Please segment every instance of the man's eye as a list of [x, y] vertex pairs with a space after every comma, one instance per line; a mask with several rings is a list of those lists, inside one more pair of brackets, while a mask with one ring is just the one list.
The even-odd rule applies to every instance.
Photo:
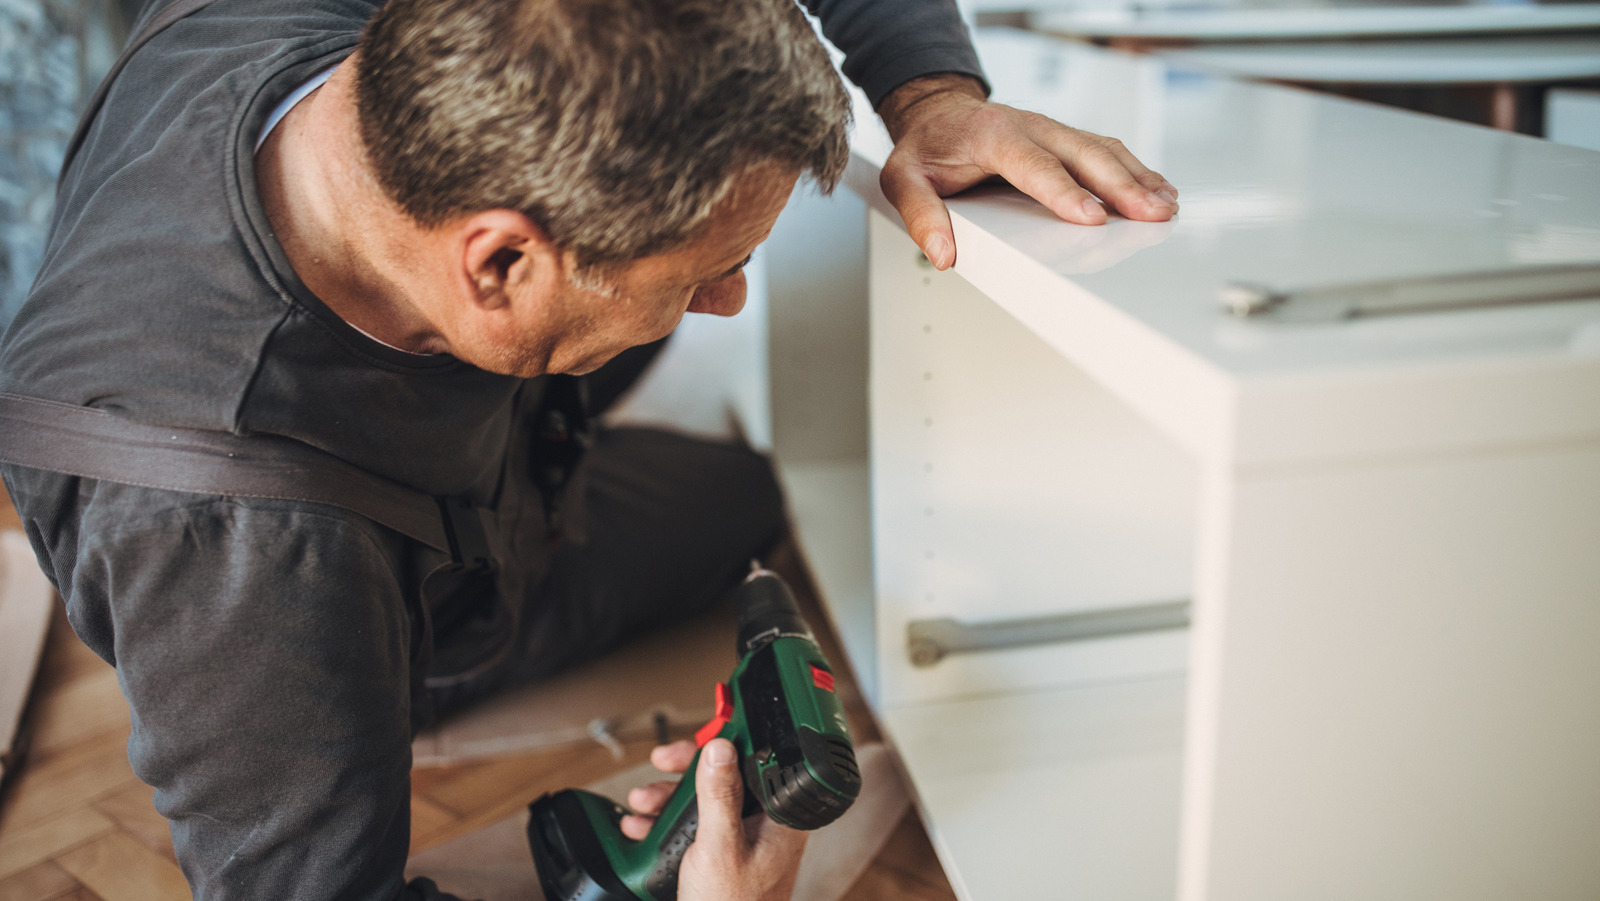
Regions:
[[721, 281], [739, 274], [753, 259], [753, 252], [734, 266], [713, 280], [716, 281]]

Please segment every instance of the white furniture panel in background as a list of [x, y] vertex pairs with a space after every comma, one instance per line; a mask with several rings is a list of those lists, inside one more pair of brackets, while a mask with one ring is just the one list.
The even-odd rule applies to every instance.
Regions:
[[1546, 96], [1546, 136], [1553, 141], [1600, 152], [1600, 90], [1573, 88], [1551, 88]]
[[[1418, 2], [1329, 2], [1325, 0], [1110, 0], [1010, 0], [1013, 8], [1041, 10], [1030, 20], [1036, 28], [1067, 35], [1118, 38], [1209, 40], [1282, 38], [1286, 39], [1534, 32], [1593, 29], [1600, 26], [1600, 4], [1575, 2], [1502, 2], [1475, 0], [1422, 0]], [[980, 8], [995, 8], [1000, 0], [980, 0]]]

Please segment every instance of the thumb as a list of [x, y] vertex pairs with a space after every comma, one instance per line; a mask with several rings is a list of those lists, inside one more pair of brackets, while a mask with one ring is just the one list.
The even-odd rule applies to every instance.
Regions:
[[732, 742], [719, 738], [708, 743], [701, 753], [695, 776], [699, 820], [695, 843], [703, 853], [730, 864], [742, 859], [747, 844], [741, 816], [743, 788], [736, 761], [737, 756]]

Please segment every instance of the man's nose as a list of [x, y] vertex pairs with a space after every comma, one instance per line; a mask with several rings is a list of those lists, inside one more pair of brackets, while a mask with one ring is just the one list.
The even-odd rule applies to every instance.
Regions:
[[722, 316], [733, 316], [743, 308], [746, 298], [747, 285], [744, 273], [740, 272], [728, 277], [702, 286], [696, 290], [687, 309], [691, 312], [712, 314]]

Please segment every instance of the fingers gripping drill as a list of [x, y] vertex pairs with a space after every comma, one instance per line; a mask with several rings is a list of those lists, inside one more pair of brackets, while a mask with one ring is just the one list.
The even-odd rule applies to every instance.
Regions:
[[[727, 684], [717, 684], [716, 716], [695, 735], [701, 747], [716, 736], [729, 739], [738, 750], [746, 817], [762, 811], [778, 823], [799, 829], [815, 829], [833, 822], [850, 806], [860, 791], [860, 775], [842, 708], [834, 692], [833, 676], [787, 586], [774, 574], [757, 566], [737, 590], [739, 660]], [[634, 841], [622, 835], [619, 824], [627, 811], [607, 798], [573, 788], [541, 797], [531, 807], [528, 834], [543, 890], [550, 901], [674, 901], [681, 862], [698, 829], [694, 781], [698, 753], [645, 839]]]

